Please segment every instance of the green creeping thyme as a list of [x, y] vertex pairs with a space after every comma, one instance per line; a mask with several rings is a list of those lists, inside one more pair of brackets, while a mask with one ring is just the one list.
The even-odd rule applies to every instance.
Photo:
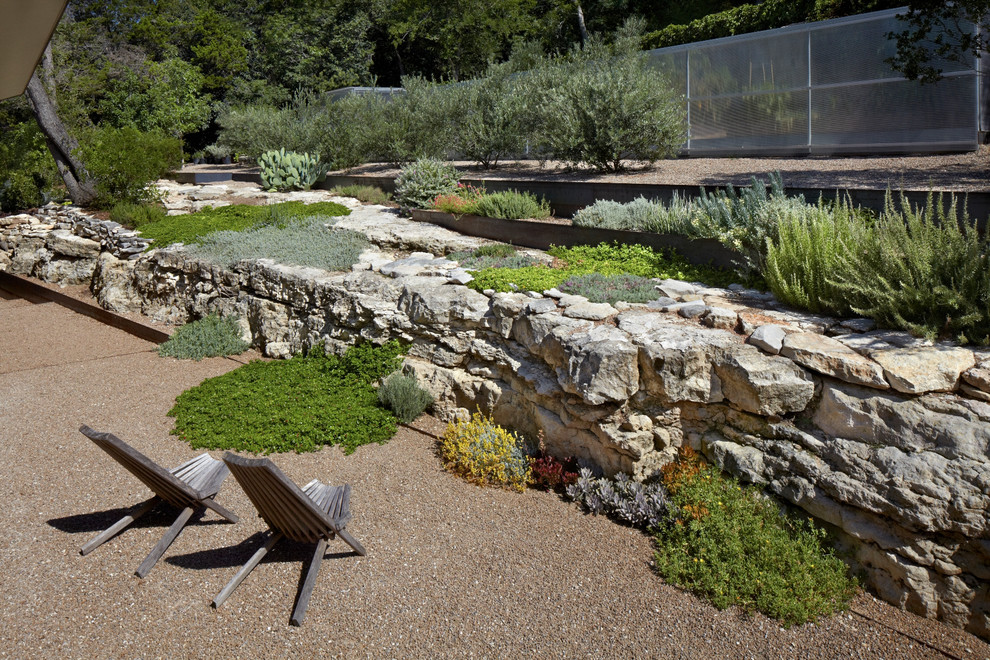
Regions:
[[326, 356], [320, 344], [307, 354], [300, 354], [288, 360], [252, 362], [224, 375], [209, 379], [179, 395], [168, 415], [176, 418], [173, 432], [195, 448], [240, 450], [258, 453], [315, 451], [326, 445], [338, 445], [348, 454], [363, 444], [386, 442], [396, 431], [396, 417], [380, 406], [373, 383], [397, 368], [402, 347], [394, 341], [378, 347], [366, 343], [352, 347], [342, 356]]
[[743, 487], [734, 479], [723, 477], [718, 469], [705, 464], [691, 450], [684, 450], [678, 460], [662, 469], [664, 483], [677, 519], [655, 531], [655, 568], [665, 581], [689, 590], [708, 600], [720, 609], [736, 605], [746, 610], [762, 612], [788, 626], [813, 621], [846, 608], [857, 587], [844, 563], [823, 546], [825, 532], [811, 523], [782, 514], [778, 505], [753, 487]]
[[206, 208], [196, 213], [172, 216], [145, 225], [140, 228], [141, 236], [154, 240], [153, 247], [160, 248], [176, 243], [190, 244], [201, 242], [205, 236], [218, 231], [241, 231], [261, 225], [286, 224], [313, 216], [346, 216], [351, 212], [344, 206], [330, 202], [307, 204], [295, 200], [266, 206], [232, 205], [216, 208]]
[[547, 252], [556, 259], [553, 266], [536, 265], [517, 268], [484, 268], [473, 275], [475, 279], [467, 285], [479, 291], [491, 288], [497, 291], [542, 291], [557, 287], [570, 278], [595, 273], [608, 276], [626, 274], [649, 278], [670, 278], [691, 281], [700, 281], [713, 286], [725, 286], [740, 279], [733, 273], [719, 268], [691, 265], [674, 251], [656, 251], [648, 247], [636, 244], [603, 243], [597, 246], [579, 246], [570, 248], [554, 247]]

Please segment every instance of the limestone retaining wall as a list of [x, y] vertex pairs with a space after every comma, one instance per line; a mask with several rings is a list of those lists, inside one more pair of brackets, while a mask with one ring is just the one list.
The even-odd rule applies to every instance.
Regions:
[[[680, 445], [690, 445], [730, 472], [757, 483], [840, 530], [869, 583], [885, 600], [990, 639], [990, 355], [961, 347], [929, 344], [901, 333], [877, 331], [865, 320], [842, 321], [781, 310], [768, 295], [744, 290], [705, 289], [680, 281], [659, 282], [658, 300], [646, 305], [605, 305], [558, 293], [478, 293], [458, 283], [466, 279], [455, 263], [427, 254], [369, 253], [346, 275], [249, 261], [228, 269], [187, 259], [180, 250], [160, 250], [127, 261], [42, 219], [4, 224], [0, 218], [0, 269], [53, 281], [89, 281], [101, 305], [117, 311], [137, 311], [174, 324], [215, 312], [239, 317], [255, 345], [270, 356], [284, 357], [323, 340], [335, 351], [361, 340], [403, 339], [411, 344], [405, 367], [437, 396], [437, 415], [449, 418], [481, 408], [501, 423], [533, 435], [541, 429], [552, 452], [577, 457], [606, 471], [646, 476], [671, 459]], [[384, 249], [444, 244], [442, 230], [369, 215], [366, 230]], [[356, 212], [346, 222], [360, 231], [363, 216]]]

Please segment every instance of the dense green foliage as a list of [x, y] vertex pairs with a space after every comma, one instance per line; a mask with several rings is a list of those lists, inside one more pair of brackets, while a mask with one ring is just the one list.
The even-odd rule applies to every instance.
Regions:
[[54, 194], [56, 189], [61, 183], [55, 164], [47, 149], [44, 136], [33, 121], [19, 122], [11, 128], [0, 142], [0, 211], [11, 212], [39, 206], [46, 202]]
[[603, 244], [596, 246], [580, 246], [569, 248], [554, 247], [548, 252], [557, 259], [554, 267], [540, 265], [515, 268], [485, 268], [474, 274], [476, 278], [467, 285], [479, 291], [490, 289], [506, 292], [515, 290], [540, 292], [557, 287], [571, 277], [596, 273], [607, 276], [612, 275], [629, 274], [647, 278], [671, 278], [692, 281], [700, 281], [715, 286], [725, 286], [740, 279], [730, 272], [711, 267], [700, 267], [689, 264], [679, 255], [673, 252], [657, 252], [648, 247], [636, 244]]
[[84, 140], [81, 149], [82, 157], [89, 172], [97, 181], [97, 206], [109, 209], [119, 203], [143, 203], [157, 200], [157, 192], [150, 184], [181, 165], [181, 143], [178, 139], [155, 133], [143, 133], [134, 127], [126, 126], [122, 128], [105, 128], [92, 130]]
[[190, 256], [229, 267], [243, 260], [270, 259], [280, 264], [318, 268], [332, 272], [349, 270], [359, 259], [361, 253], [371, 246], [364, 235], [353, 231], [333, 228], [336, 217], [315, 215], [302, 218], [294, 218], [287, 222], [269, 225], [263, 225], [240, 231], [216, 231], [202, 238], [199, 243], [188, 247], [187, 251]]
[[686, 23], [672, 23], [660, 29], [645, 35], [643, 39], [643, 47], [648, 49], [659, 48], [777, 28], [796, 23], [821, 20], [903, 6], [903, 2], [896, 0], [768, 0], [761, 3], [744, 4], [699, 17]]
[[351, 213], [347, 208], [333, 202], [322, 202], [310, 204], [294, 201], [265, 206], [233, 205], [216, 208], [207, 208], [195, 213], [184, 215], [170, 216], [141, 228], [142, 235], [155, 241], [154, 247], [163, 247], [175, 243], [189, 244], [199, 242], [206, 236], [217, 231], [241, 231], [261, 225], [278, 224], [313, 216], [342, 216]]
[[912, 208], [905, 199], [898, 206], [889, 197], [885, 212], [874, 222], [844, 204], [822, 209], [802, 219], [791, 218], [780, 224], [778, 237], [768, 246], [765, 277], [773, 292], [784, 302], [816, 311], [835, 314], [855, 313], [875, 319], [883, 326], [907, 330], [915, 334], [985, 344], [990, 343], [990, 240], [981, 237], [966, 215], [958, 213], [954, 199], [947, 203], [930, 196], [924, 208]]
[[110, 219], [128, 227], [138, 229], [153, 223], [164, 221], [167, 216], [164, 208], [156, 204], [145, 204], [124, 202], [114, 205], [110, 210]]
[[199, 320], [188, 323], [177, 329], [173, 335], [158, 347], [158, 356], [198, 360], [208, 357], [222, 356], [240, 354], [249, 348], [249, 343], [241, 338], [241, 329], [236, 319], [229, 317], [221, 318], [215, 315], [210, 315]]
[[179, 395], [168, 414], [176, 419], [173, 432], [196, 448], [229, 449], [259, 453], [315, 451], [326, 445], [338, 445], [348, 454], [363, 444], [386, 442], [396, 431], [395, 417], [377, 404], [377, 395], [373, 383], [396, 369], [402, 348], [397, 342], [390, 342], [380, 347], [364, 344], [352, 347], [342, 356], [326, 356], [319, 345], [307, 354], [280, 361], [254, 361], [224, 375], [209, 379]]
[[378, 390], [378, 400], [380, 404], [393, 412], [400, 423], [408, 424], [417, 418], [435, 401], [430, 393], [419, 386], [414, 376], [409, 376], [397, 371], [383, 381]]
[[742, 488], [735, 479], [723, 477], [717, 469], [703, 464], [688, 451], [677, 462], [663, 469], [663, 479], [678, 519], [656, 532], [654, 566], [665, 581], [692, 591], [722, 609], [735, 605], [747, 610], [755, 610], [777, 619], [787, 626], [813, 621], [846, 608], [857, 584], [847, 576], [847, 569], [843, 562], [822, 546], [824, 532], [812, 523], [783, 515], [775, 502], [761, 495], [757, 488]]

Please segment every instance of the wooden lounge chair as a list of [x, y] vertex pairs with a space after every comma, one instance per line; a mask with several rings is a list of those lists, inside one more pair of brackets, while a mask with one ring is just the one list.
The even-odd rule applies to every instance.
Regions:
[[84, 545], [80, 551], [82, 555], [86, 555], [121, 531], [162, 501], [182, 509], [179, 516], [136, 571], [136, 575], [143, 578], [148, 574], [169, 546], [177, 537], [194, 513], [209, 508], [231, 522], [237, 522], [239, 517], [213, 500], [229, 471], [223, 462], [214, 459], [205, 453], [171, 470], [167, 471], [111, 433], [98, 432], [83, 424], [79, 430], [147, 486], [155, 494], [152, 498], [138, 505], [127, 515]]
[[360, 556], [366, 555], [365, 548], [344, 529], [351, 517], [349, 509], [350, 486], [329, 486], [315, 479], [301, 489], [287, 477], [268, 458], [256, 459], [243, 458], [227, 452], [222, 458], [270, 528], [265, 543], [244, 565], [213, 601], [213, 607], [219, 607], [279, 540], [285, 537], [295, 541], [317, 544], [291, 618], [291, 624], [298, 626], [302, 623], [329, 540], [338, 536]]

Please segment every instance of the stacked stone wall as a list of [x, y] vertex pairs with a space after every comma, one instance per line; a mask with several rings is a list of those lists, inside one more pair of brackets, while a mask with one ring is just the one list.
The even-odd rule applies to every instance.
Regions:
[[[47, 217], [0, 224], [0, 269], [56, 281], [88, 281], [101, 304], [112, 310], [141, 313], [176, 324], [214, 312], [238, 317], [253, 343], [267, 355], [282, 358], [321, 342], [335, 352], [361, 340], [403, 339], [411, 347], [404, 367], [437, 396], [437, 415], [450, 419], [480, 409], [530, 436], [542, 431], [552, 452], [576, 457], [610, 474], [622, 471], [644, 478], [672, 459], [680, 446], [691, 446], [728, 471], [766, 488], [838, 530], [869, 583], [887, 601], [990, 638], [990, 355], [959, 346], [930, 344], [902, 333], [879, 331], [864, 319], [843, 321], [782, 310], [765, 294], [743, 290], [708, 289], [678, 281], [659, 282], [658, 300], [645, 305], [597, 304], [559, 293], [480, 293], [463, 286], [464, 274], [454, 262], [428, 254], [368, 253], [351, 273], [336, 274], [257, 261], [224, 268], [186, 258], [181, 250], [159, 250], [128, 260], [72, 229], [59, 228]], [[408, 225], [432, 247], [441, 242], [436, 229]], [[366, 233], [382, 233], [383, 222], [374, 222]], [[360, 230], [358, 213], [348, 225]], [[406, 235], [402, 247], [418, 244]]]

